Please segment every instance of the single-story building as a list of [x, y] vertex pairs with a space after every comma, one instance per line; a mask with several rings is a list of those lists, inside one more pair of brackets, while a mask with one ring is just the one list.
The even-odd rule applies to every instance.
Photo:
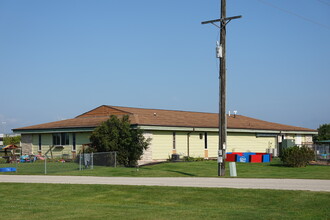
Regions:
[[[150, 162], [168, 159], [174, 153], [184, 156], [199, 157], [208, 158], [217, 157], [218, 143], [218, 114], [212, 113], [137, 108], [102, 105], [92, 110], [82, 114], [72, 119], [58, 121], [25, 127], [13, 129], [14, 132], [22, 135], [21, 141], [23, 154], [44, 154], [49, 148], [49, 146], [60, 145], [64, 146], [63, 153], [73, 155], [79, 153], [83, 145], [90, 142], [89, 138], [92, 131], [104, 121], [108, 120], [110, 115], [129, 115], [130, 120], [133, 128], [137, 127], [144, 130], [145, 137], [151, 139], [151, 143], [147, 151], [145, 151], [141, 162]], [[293, 139], [297, 145], [313, 143], [312, 136], [317, 134], [317, 130], [274, 123], [235, 114], [233, 115], [227, 115], [227, 152], [269, 152], [277, 154], [279, 145], [283, 139]]]

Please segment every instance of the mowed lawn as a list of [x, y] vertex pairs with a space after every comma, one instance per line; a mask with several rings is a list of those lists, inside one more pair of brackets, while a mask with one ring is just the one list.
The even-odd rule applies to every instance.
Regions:
[[200, 188], [158, 187], [136, 186], [85, 185], [51, 184], [0, 183], [1, 199], [1, 219], [119, 219], [330, 219], [329, 209], [330, 199], [330, 193], [322, 192], [296, 191], [266, 190], [234, 189]]
[[[145, 166], [138, 168], [112, 168], [108, 169], [100, 167], [93, 170], [87, 170], [78, 175], [114, 176], [126, 176], [149, 177], [217, 177], [217, 167], [218, 165], [216, 161], [201, 161], [199, 162], [187, 162], [165, 163], [149, 166]], [[330, 179], [330, 166], [322, 166], [310, 165], [306, 167], [300, 168], [285, 167], [279, 160], [275, 160], [270, 163], [236, 163], [237, 169], [237, 174], [239, 178], [287, 178], [310, 179]], [[228, 163], [226, 164], [227, 170], [226, 177], [230, 177]]]
[[[119, 167], [115, 168], [94, 166], [94, 169], [79, 171], [77, 165], [70, 163], [48, 163], [48, 174], [55, 175], [73, 175], [96, 176], [113, 176], [148, 177], [217, 177], [217, 161], [201, 161], [199, 162], [169, 162], [136, 168], [131, 168]], [[285, 167], [277, 158], [270, 163], [236, 163], [238, 177], [243, 178], [287, 178], [310, 179], [330, 179], [330, 166], [326, 166], [310, 165], [306, 167], [300, 168]], [[1, 173], [4, 174], [44, 174], [44, 164], [31, 164], [20, 164], [17, 173]], [[226, 177], [229, 177], [229, 167], [227, 162], [227, 173]]]

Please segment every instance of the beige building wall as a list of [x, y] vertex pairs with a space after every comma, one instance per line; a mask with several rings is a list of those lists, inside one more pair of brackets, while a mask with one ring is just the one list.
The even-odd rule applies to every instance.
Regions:
[[[182, 157], [188, 155], [188, 132], [175, 132], [175, 150], [174, 152], [173, 145], [173, 132], [157, 131], [153, 132], [152, 147], [152, 160], [162, 160], [170, 158], [172, 153], [175, 152], [178, 154]], [[276, 137], [256, 137], [255, 133], [228, 133], [227, 140], [227, 152], [266, 152], [270, 148], [276, 148]], [[207, 149], [205, 149], [205, 133], [193, 132], [189, 136], [189, 156], [194, 157], [213, 157], [213, 158], [218, 156], [218, 134], [215, 132], [207, 132]]]
[[200, 133], [194, 132], [190, 134], [189, 141], [189, 156], [192, 157], [204, 157], [204, 138], [205, 138], [203, 133], [202, 132], [200, 136]]
[[159, 131], [155, 131], [151, 133], [153, 134], [152, 144], [152, 154], [153, 160], [160, 160], [169, 159], [171, 156], [173, 148], [173, 132], [165, 132]]
[[[35, 154], [33, 155], [40, 154], [45, 154], [53, 144], [53, 135], [51, 134], [41, 134], [41, 151], [38, 151], [39, 147], [39, 134], [32, 134], [32, 151], [28, 154]], [[91, 134], [90, 132], [82, 132], [80, 133], [76, 133], [76, 153], [79, 153], [83, 144], [87, 144], [91, 142], [89, 139]], [[54, 156], [62, 155], [63, 154], [67, 154], [71, 155], [73, 151], [73, 134], [69, 132], [69, 145], [65, 145], [63, 150], [59, 151], [54, 150], [53, 153]]]
[[[175, 132], [175, 149], [173, 149], [173, 131], [147, 131], [147, 136], [152, 138], [150, 148], [145, 153], [142, 159], [146, 161], [159, 160], [165, 160], [170, 158], [173, 153], [179, 154], [181, 158], [188, 155], [188, 133], [189, 135], [189, 156], [194, 157], [199, 157], [214, 158], [218, 156], [218, 132], [207, 132], [207, 149], [205, 149], [205, 132], [193, 132], [179, 131]], [[256, 133], [236, 133], [230, 132], [227, 137], [227, 152], [266, 152], [267, 149], [272, 148], [276, 148], [276, 137], [256, 137]], [[22, 139], [23, 153], [29, 151], [28, 154], [38, 154], [39, 137], [38, 134], [30, 134], [28, 135], [22, 135]], [[90, 138], [91, 132], [76, 132], [76, 154], [80, 152], [82, 145], [90, 143]], [[42, 134], [41, 140], [42, 142], [41, 154], [45, 153], [53, 143], [52, 134]], [[59, 152], [54, 152], [54, 155], [72, 154], [72, 148], [73, 140], [72, 133], [69, 133], [69, 145], [64, 146], [63, 150]], [[312, 135], [301, 135], [302, 139], [302, 142], [308, 142], [312, 141]], [[296, 136], [291, 134], [286, 136], [286, 138], [293, 138]]]
[[180, 157], [187, 156], [187, 132], [176, 132], [176, 153], [180, 155]]
[[267, 149], [272, 148], [276, 148], [276, 137], [258, 137], [253, 133], [229, 133], [227, 137], [227, 152], [266, 152]]
[[218, 144], [219, 140], [218, 135], [217, 133], [209, 132], [211, 133], [207, 133], [208, 139], [208, 157], [213, 157], [213, 158], [218, 156]]
[[[268, 148], [276, 148], [276, 137], [258, 137], [253, 133], [228, 133], [227, 138], [227, 147], [226, 151], [229, 152], [266, 152], [267, 147]], [[213, 132], [209, 132], [207, 133], [208, 147], [208, 157], [213, 157], [213, 158], [218, 156], [218, 133]]]

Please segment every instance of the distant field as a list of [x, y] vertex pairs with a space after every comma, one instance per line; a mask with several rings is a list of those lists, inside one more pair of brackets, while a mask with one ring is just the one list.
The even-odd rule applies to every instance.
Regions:
[[125, 186], [97, 185], [40, 184], [0, 183], [1, 199], [1, 219], [128, 219], [252, 219], [330, 219], [329, 209], [330, 199], [330, 193], [322, 192], [296, 191], [266, 190], [237, 189], [201, 188], [167, 187]]
[[[48, 173], [52, 175], [73, 175], [96, 176], [120, 176], [153, 177], [217, 177], [217, 161], [202, 161], [200, 162], [187, 162], [165, 163], [149, 166], [145, 166], [138, 168], [129, 168], [119, 167], [115, 168], [109, 167], [101, 167], [95, 166], [93, 170], [89, 170], [79, 171], [77, 164], [67, 163], [57, 163], [49, 164]], [[304, 168], [294, 168], [282, 166], [281, 162], [277, 159], [269, 163], [236, 163], [237, 169], [238, 177], [243, 178], [285, 178], [318, 179], [330, 179], [330, 166], [324, 166], [310, 165]], [[34, 164], [20, 164], [18, 168], [18, 172], [13, 174], [43, 174], [43, 165], [42, 163], [38, 165]], [[227, 163], [227, 177], [229, 177], [229, 169]], [[5, 175], [10, 173], [1, 173]]]

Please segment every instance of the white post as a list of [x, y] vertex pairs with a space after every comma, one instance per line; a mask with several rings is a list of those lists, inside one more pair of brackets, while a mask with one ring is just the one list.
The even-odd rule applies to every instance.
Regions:
[[230, 176], [233, 177], [237, 177], [236, 166], [236, 162], [229, 162], [230, 172]]

